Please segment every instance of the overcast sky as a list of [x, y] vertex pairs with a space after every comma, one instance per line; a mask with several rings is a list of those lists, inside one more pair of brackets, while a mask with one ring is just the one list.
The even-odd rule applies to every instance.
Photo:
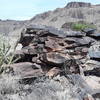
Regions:
[[82, 2], [80, 1], [86, 2], [90, 2], [94, 4], [100, 4], [100, 0], [0, 0], [0, 19], [11, 19], [20, 20], [24, 20], [32, 18], [34, 15], [44, 12], [44, 11], [53, 10], [56, 8], [60, 7], [64, 7], [68, 2], [73, 1], [77, 1]]

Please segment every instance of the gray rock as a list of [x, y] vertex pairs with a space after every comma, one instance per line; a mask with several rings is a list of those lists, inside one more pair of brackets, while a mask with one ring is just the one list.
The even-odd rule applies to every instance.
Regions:
[[96, 59], [100, 59], [100, 43], [98, 41], [97, 43], [90, 47], [89, 52], [89, 54], [90, 58]]
[[81, 30], [86, 33], [87, 37], [88, 36], [91, 34], [95, 34], [93, 33], [97, 30], [93, 28], [88, 28]]
[[78, 46], [90, 46], [94, 41], [95, 43], [95, 40], [89, 37], [84, 37], [80, 39], [76, 39], [76, 42]]
[[100, 40], [100, 33], [93, 33], [95, 34], [90, 34], [91, 37], [97, 40]]
[[65, 37], [65, 34], [63, 30], [60, 30], [56, 28], [48, 26], [42, 25], [31, 25], [27, 27], [26, 28], [26, 29], [31, 30], [43, 30], [47, 33], [44, 33], [49, 36], [54, 35], [52, 36]]
[[73, 31], [72, 30], [64, 32], [66, 33], [66, 37], [83, 37], [84, 35], [82, 32], [78, 31]]
[[95, 68], [92, 70], [84, 71], [84, 74], [87, 75], [91, 75], [95, 76], [100, 77], [100, 68]]
[[85, 72], [87, 70], [93, 70], [95, 68], [99, 68], [100, 66], [100, 62], [99, 61], [91, 60], [86, 60], [85, 64], [84, 62], [85, 69], [84, 67]]

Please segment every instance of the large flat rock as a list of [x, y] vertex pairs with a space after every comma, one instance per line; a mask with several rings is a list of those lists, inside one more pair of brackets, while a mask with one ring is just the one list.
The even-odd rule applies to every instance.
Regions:
[[56, 52], [50, 52], [52, 53], [47, 53], [42, 55], [41, 60], [46, 63], [51, 65], [58, 66], [59, 64], [59, 66], [63, 64], [64, 64], [65, 61], [71, 58], [69, 57], [71, 56], [64, 54], [60, 54]]
[[9, 67], [13, 68], [14, 73], [16, 76], [20, 76], [21, 78], [22, 79], [27, 78], [38, 77], [42, 75], [43, 75], [42, 69], [41, 68], [37, 68], [39, 67], [35, 65], [32, 63], [28, 62], [24, 62], [22, 63], [18, 63], [9, 65]]

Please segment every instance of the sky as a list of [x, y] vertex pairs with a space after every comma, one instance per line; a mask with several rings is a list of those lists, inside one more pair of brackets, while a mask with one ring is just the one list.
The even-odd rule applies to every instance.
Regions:
[[100, 0], [0, 0], [0, 19], [4, 20], [8, 19], [17, 20], [27, 20], [31, 18], [37, 14], [47, 11], [57, 9], [55, 8], [60, 8], [65, 6], [65, 4], [66, 6], [68, 2], [75, 1], [82, 2], [80, 1], [87, 2], [87, 1], [94, 4], [100, 4]]

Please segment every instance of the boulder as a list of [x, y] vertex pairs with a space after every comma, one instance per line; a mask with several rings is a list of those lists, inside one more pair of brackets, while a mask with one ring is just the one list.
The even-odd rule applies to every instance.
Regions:
[[61, 54], [57, 52], [49, 52], [51, 53], [46, 53], [40, 56], [42, 57], [40, 58], [41, 60], [42, 61], [48, 64], [48, 65], [59, 66], [61, 67], [62, 63], [63, 65], [65, 61], [71, 58], [70, 57], [68, 54]]
[[38, 77], [42, 75], [43, 75], [42, 69], [38, 67], [32, 63], [28, 62], [21, 62], [23, 63], [18, 63], [9, 65], [9, 67], [13, 68], [14, 74], [21, 77], [21, 79], [34, 77]]

